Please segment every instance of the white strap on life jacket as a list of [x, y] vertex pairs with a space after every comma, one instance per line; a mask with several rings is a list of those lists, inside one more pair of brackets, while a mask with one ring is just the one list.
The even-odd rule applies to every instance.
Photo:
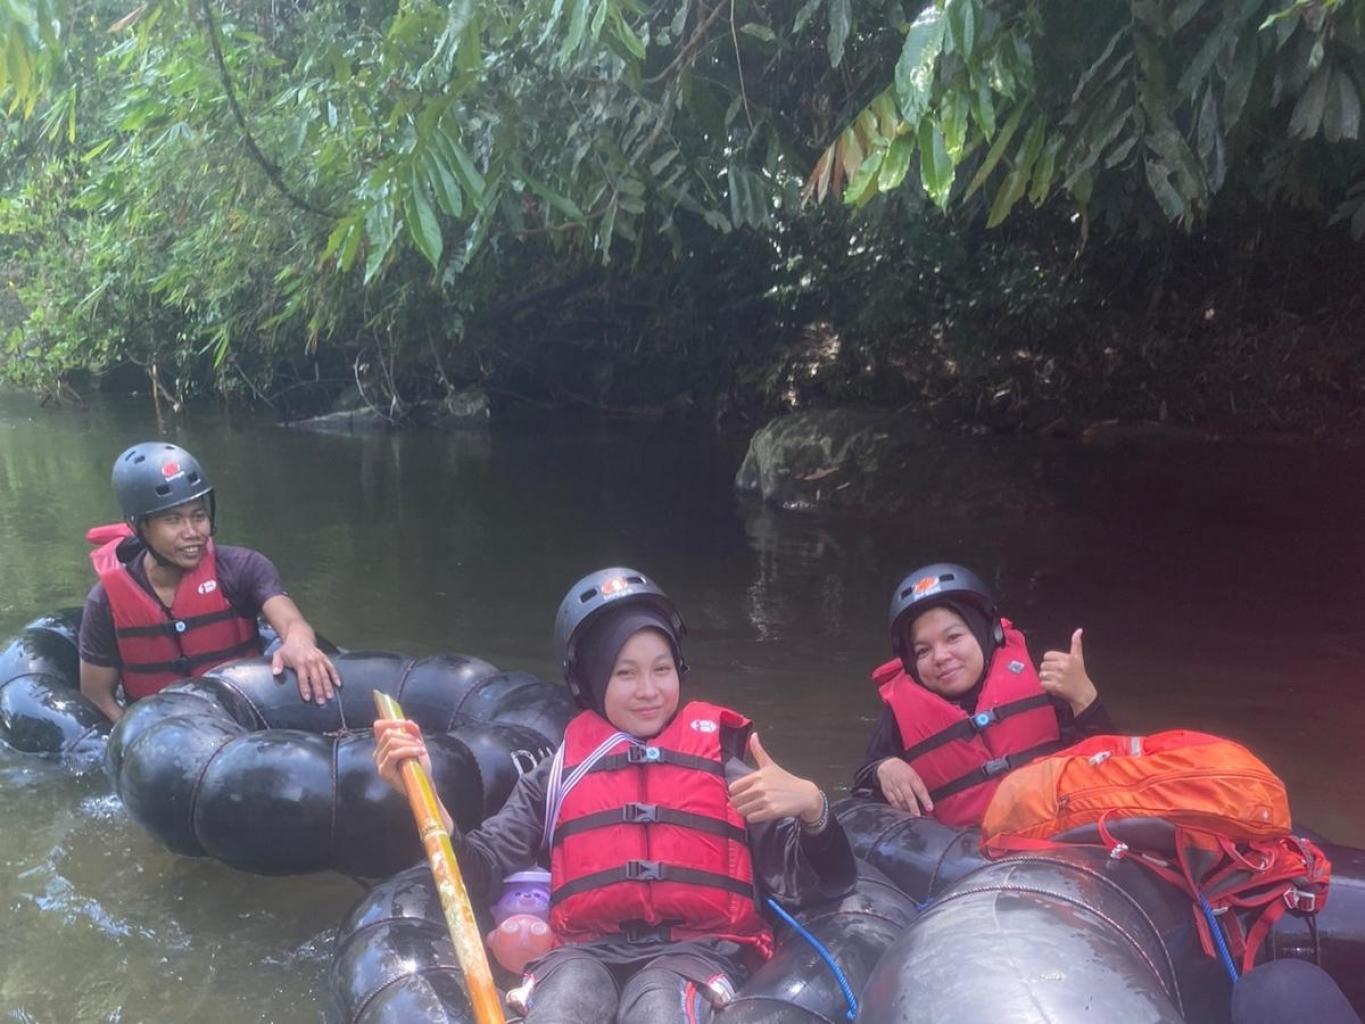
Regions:
[[569, 793], [595, 765], [623, 740], [635, 746], [644, 747], [644, 742], [624, 731], [618, 731], [604, 740], [564, 779], [563, 774], [565, 745], [561, 744], [555, 754], [547, 784], [546, 812], [542, 846], [547, 855], [552, 851], [555, 829], [562, 804]]

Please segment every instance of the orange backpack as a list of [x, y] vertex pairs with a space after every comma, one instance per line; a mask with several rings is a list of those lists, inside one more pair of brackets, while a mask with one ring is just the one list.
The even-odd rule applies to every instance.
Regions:
[[1313, 913], [1325, 903], [1332, 865], [1312, 841], [1290, 835], [1291, 819], [1284, 783], [1262, 762], [1238, 743], [1199, 732], [1175, 730], [1146, 736], [1096, 736], [1006, 775], [987, 809], [982, 828], [981, 848], [989, 857], [1086, 841], [1102, 843], [1115, 858], [1135, 854], [1134, 860], [1185, 891], [1195, 903], [1195, 920], [1206, 954], [1240, 957], [1243, 970], [1253, 967], [1258, 947], [1284, 912]]

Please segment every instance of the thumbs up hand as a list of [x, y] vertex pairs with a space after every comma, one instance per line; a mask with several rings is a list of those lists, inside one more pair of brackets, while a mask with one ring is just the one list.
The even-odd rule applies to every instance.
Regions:
[[1080, 715], [1096, 698], [1097, 690], [1086, 671], [1082, 645], [1082, 628], [1073, 632], [1069, 652], [1049, 651], [1044, 654], [1039, 671], [1039, 681], [1044, 691], [1053, 696], [1066, 700], [1074, 714]]
[[811, 781], [796, 776], [779, 766], [764, 749], [758, 735], [755, 731], [749, 738], [748, 750], [757, 765], [757, 769], [731, 783], [729, 790], [732, 805], [746, 821], [757, 823], [785, 817], [800, 817], [803, 821], [813, 824], [820, 820], [825, 800], [819, 788]]

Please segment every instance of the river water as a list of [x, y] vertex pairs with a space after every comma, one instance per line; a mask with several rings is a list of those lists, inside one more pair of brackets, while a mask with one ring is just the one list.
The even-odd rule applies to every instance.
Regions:
[[[178, 417], [163, 433], [198, 455], [218, 488], [220, 539], [267, 552], [307, 617], [338, 644], [420, 654], [452, 649], [554, 679], [550, 630], [559, 596], [580, 573], [613, 562], [644, 568], [664, 584], [689, 620], [693, 691], [750, 713], [777, 759], [837, 791], [850, 777], [878, 707], [866, 672], [886, 657], [885, 605], [899, 573], [929, 560], [962, 560], [997, 586], [1006, 613], [1027, 630], [1036, 657], [1084, 626], [1088, 668], [1124, 732], [1189, 726], [1246, 741], [1288, 780], [1296, 818], [1336, 841], [1365, 847], [1365, 803], [1358, 782], [1365, 709], [1365, 486], [1365, 454], [1288, 444], [1209, 444], [1097, 449], [1052, 442], [983, 442], [962, 447], [956, 480], [995, 473], [1002, 457], [1028, 469], [1029, 501], [1001, 500], [999, 489], [891, 519], [826, 518], [767, 510], [736, 501], [730, 485], [744, 442], [667, 425], [611, 424], [501, 428], [488, 433], [333, 436], [284, 430], [259, 417], [212, 413]], [[318, 1021], [331, 933], [360, 888], [339, 875], [267, 880], [165, 852], [130, 821], [98, 773], [76, 777], [51, 764], [0, 748], [0, 1023]], [[118, 516], [107, 482], [112, 459], [125, 446], [159, 433], [146, 403], [104, 403], [87, 410], [39, 408], [28, 396], [0, 394], [0, 638], [43, 611], [78, 603], [92, 582], [83, 531]]]

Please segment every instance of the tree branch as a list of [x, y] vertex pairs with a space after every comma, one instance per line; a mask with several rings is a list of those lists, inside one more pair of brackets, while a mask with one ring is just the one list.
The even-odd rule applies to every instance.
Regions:
[[201, 7], [207, 26], [210, 43], [230, 107], [243, 135], [243, 141], [248, 153], [261, 168], [272, 185], [287, 199], [298, 208], [325, 218], [334, 218], [336, 214], [316, 206], [294, 193], [287, 185], [279, 168], [265, 156], [255, 141], [238, 102], [230, 74], [221, 48], [217, 26], [212, 14], [209, 0], [201, 0]]

